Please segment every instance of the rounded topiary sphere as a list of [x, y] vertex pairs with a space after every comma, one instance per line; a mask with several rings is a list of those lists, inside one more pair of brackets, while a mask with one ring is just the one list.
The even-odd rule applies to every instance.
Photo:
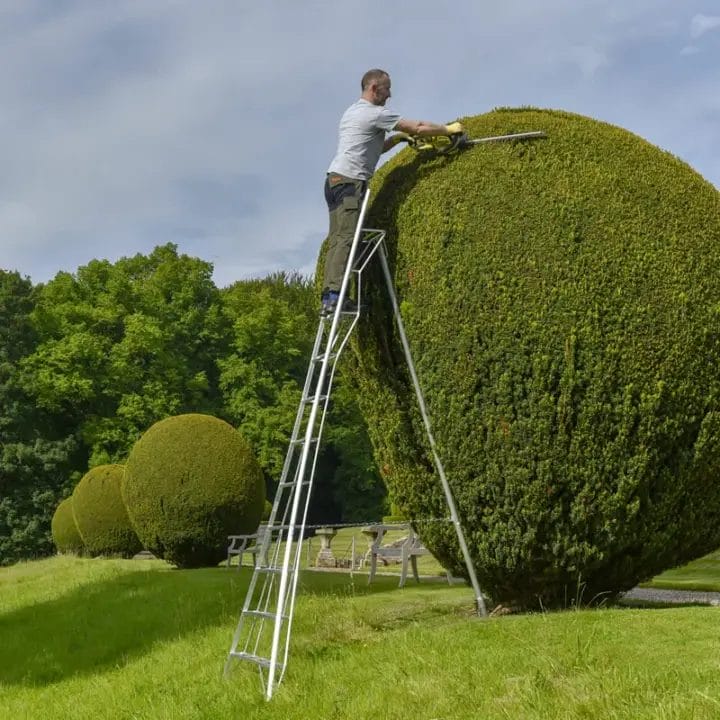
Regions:
[[262, 471], [247, 441], [226, 422], [210, 416], [198, 414], [187, 414], [165, 419], [152, 426], [134, 446], [128, 459], [123, 484], [123, 494], [134, 526], [145, 547], [155, 554], [181, 567], [194, 567], [215, 565], [226, 556], [228, 535], [254, 532], [260, 520], [265, 500], [265, 489]]
[[[586, 601], [599, 593], [622, 591], [666, 568], [686, 561], [720, 545], [720, 229], [719, 192], [686, 164], [623, 129], [562, 111], [500, 110], [462, 120], [473, 138], [544, 129], [546, 140], [480, 145], [454, 155], [426, 157], [405, 149], [376, 174], [367, 226], [386, 229], [390, 264], [438, 444], [483, 587], [497, 600], [523, 606], [562, 605], [580, 596]], [[382, 471], [397, 503], [418, 525], [426, 544], [457, 573], [464, 568], [451, 525], [421, 519], [447, 516], [379, 271], [369, 283], [371, 310], [354, 348], [359, 397]]]
[[63, 553], [81, 554], [84, 550], [84, 546], [73, 515], [72, 502], [72, 497], [68, 497], [59, 504], [52, 518], [51, 527], [52, 536], [58, 552]]
[[131, 524], [121, 493], [121, 481], [124, 469], [122, 465], [110, 464], [95, 467], [85, 474], [76, 487], [72, 496], [72, 509], [75, 521], [84, 545], [91, 555], [121, 555], [129, 558], [143, 548]]

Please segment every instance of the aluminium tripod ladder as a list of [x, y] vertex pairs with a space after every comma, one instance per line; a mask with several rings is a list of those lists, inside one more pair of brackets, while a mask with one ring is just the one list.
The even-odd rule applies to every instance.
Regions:
[[[385, 251], [385, 231], [362, 228], [370, 192], [366, 190], [334, 314], [320, 318], [305, 382], [281, 476], [240, 617], [225, 666], [226, 675], [235, 659], [248, 661], [258, 665], [267, 700], [271, 698], [286, 671], [303, 539], [312, 487], [329, 400], [338, 360], [359, 320], [362, 295], [363, 273], [371, 259], [377, 254], [381, 263], [403, 347], [434, 460], [443, 488], [474, 592], [478, 614], [486, 615], [485, 605], [445, 473], [437, 451], [426, 408], [402, 322]], [[342, 310], [353, 274], [356, 280], [358, 308], [350, 312]]]

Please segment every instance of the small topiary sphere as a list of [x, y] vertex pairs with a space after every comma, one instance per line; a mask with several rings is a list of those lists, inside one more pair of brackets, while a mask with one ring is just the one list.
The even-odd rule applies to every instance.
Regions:
[[186, 414], [165, 419], [152, 426], [133, 447], [127, 462], [123, 485], [123, 495], [134, 526], [145, 547], [155, 554], [180, 567], [214, 566], [226, 555], [228, 534], [254, 533], [260, 521], [265, 501], [265, 487], [262, 471], [247, 441], [232, 427], [222, 420], [203, 414]]
[[59, 504], [53, 516], [51, 523], [51, 529], [53, 540], [59, 553], [83, 554], [84, 546], [73, 515], [72, 502], [72, 497], [68, 497]]
[[[385, 228], [391, 269], [437, 441], [482, 586], [498, 601], [526, 607], [552, 606], [624, 590], [664, 569], [687, 561], [720, 546], [720, 241], [720, 194], [685, 163], [621, 128], [562, 111], [502, 110], [462, 120], [471, 136], [480, 137], [543, 129], [548, 138], [532, 142], [479, 145], [454, 155], [427, 157], [405, 149], [376, 173], [367, 227]], [[367, 280], [369, 312], [355, 344], [358, 396], [383, 474], [399, 507], [415, 521], [429, 548], [454, 571], [462, 571], [462, 560], [451, 524], [421, 520], [448, 516], [380, 274]]]
[[124, 469], [122, 465], [111, 464], [94, 467], [80, 480], [72, 495], [72, 505], [73, 513], [80, 535], [87, 550], [92, 556], [103, 555], [120, 555], [126, 557], [131, 557], [143, 548], [131, 524], [121, 493], [121, 481]]

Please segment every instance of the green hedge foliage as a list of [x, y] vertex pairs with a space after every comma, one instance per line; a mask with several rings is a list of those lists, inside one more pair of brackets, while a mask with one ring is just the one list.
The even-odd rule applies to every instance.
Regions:
[[[438, 442], [482, 584], [495, 600], [523, 607], [558, 606], [629, 588], [641, 580], [720, 546], [720, 204], [717, 190], [681, 161], [623, 129], [570, 113], [530, 109], [502, 109], [462, 120], [474, 138], [543, 129], [548, 139], [530, 142], [480, 145], [453, 156], [423, 156], [406, 149], [377, 172], [367, 226], [386, 229], [390, 261], [406, 325]], [[464, 571], [452, 525], [421, 520], [448, 515], [425, 439], [382, 280], [376, 268], [369, 300], [372, 308], [355, 345], [356, 377], [377, 460], [396, 503], [417, 525], [425, 542], [455, 573]]]
[[165, 419], [153, 425], [134, 446], [128, 459], [123, 484], [123, 495], [134, 526], [145, 547], [156, 555], [184, 568], [216, 565], [226, 554], [228, 534], [253, 533], [259, 524], [265, 501], [265, 488], [262, 471], [247, 441], [227, 423], [214, 417], [200, 414], [186, 414]]
[[73, 515], [72, 502], [72, 497], [69, 497], [60, 502], [52, 518], [51, 525], [52, 538], [59, 553], [83, 554], [84, 546]]
[[90, 555], [120, 555], [126, 557], [131, 557], [143, 548], [130, 522], [121, 494], [121, 483], [124, 467], [118, 464], [96, 466], [85, 474], [73, 491], [72, 500], [72, 509], [75, 521], [84, 545]]

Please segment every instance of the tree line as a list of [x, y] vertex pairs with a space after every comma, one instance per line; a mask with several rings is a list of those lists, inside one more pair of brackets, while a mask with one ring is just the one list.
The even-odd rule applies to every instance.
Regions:
[[[188, 412], [208, 413], [228, 421], [250, 441], [263, 470], [270, 497], [281, 472], [287, 443], [300, 398], [317, 322], [316, 294], [312, 281], [297, 274], [280, 273], [219, 288], [213, 283], [211, 262], [178, 253], [176, 245], [166, 243], [149, 253], [116, 261], [94, 260], [73, 273], [61, 272], [48, 283], [35, 285], [15, 271], [0, 270], [0, 565], [53, 552], [49, 523], [56, 507], [91, 466], [124, 461], [134, 443], [151, 424], [165, 417]], [[317, 473], [310, 520], [314, 522], [353, 522], [379, 517], [385, 511], [385, 490], [374, 463], [366, 429], [350, 386], [339, 372]]]

